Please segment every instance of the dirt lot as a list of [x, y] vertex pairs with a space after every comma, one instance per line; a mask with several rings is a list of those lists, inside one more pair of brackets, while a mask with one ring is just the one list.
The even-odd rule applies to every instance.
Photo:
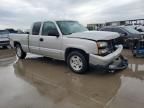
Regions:
[[132, 54], [127, 49], [122, 53], [128, 58], [129, 62], [129, 67], [122, 71], [118, 72], [114, 74], [111, 73], [107, 74], [102, 74], [98, 71], [94, 69], [90, 69], [89, 73], [85, 75], [78, 75], [71, 72], [64, 62], [53, 60], [39, 56], [30, 54], [28, 56], [25, 60], [17, 60], [17, 59], [13, 50], [5, 49], [0, 49], [0, 108], [143, 108], [144, 106], [144, 58], [133, 58]]

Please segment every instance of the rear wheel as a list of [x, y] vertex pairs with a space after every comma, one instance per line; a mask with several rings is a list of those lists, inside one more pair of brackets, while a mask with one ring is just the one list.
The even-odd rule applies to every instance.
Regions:
[[86, 72], [88, 68], [88, 64], [89, 66], [88, 61], [84, 53], [83, 55], [82, 53], [77, 51], [74, 51], [70, 53], [67, 58], [67, 63], [71, 70], [76, 73], [81, 74], [86, 73]]
[[19, 59], [24, 59], [26, 57], [26, 53], [22, 50], [22, 48], [20, 44], [17, 44], [16, 47], [16, 54]]

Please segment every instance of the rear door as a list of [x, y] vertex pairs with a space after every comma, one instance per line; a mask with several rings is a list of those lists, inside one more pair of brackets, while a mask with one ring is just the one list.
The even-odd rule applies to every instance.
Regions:
[[34, 23], [34, 24], [32, 28], [31, 34], [29, 36], [29, 49], [31, 53], [41, 54], [40, 53], [40, 49], [39, 44], [40, 40], [39, 42], [40, 34], [41, 25], [42, 23], [41, 22], [38, 22]]
[[40, 50], [41, 54], [49, 57], [57, 59], [61, 59], [62, 47], [62, 37], [58, 31], [58, 28], [54, 22], [48, 21], [46, 22], [44, 22], [43, 25], [40, 38], [41, 42], [40, 40]]

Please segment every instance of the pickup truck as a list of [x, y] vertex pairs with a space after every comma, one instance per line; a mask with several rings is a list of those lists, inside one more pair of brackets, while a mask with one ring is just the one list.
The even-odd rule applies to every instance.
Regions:
[[50, 21], [46, 21], [36, 22], [33, 24], [29, 34], [9, 34], [12, 35], [10, 41], [11, 46], [15, 47], [18, 58], [23, 59], [25, 58], [28, 52], [56, 59], [66, 61], [66, 62], [70, 68], [70, 69], [76, 73], [81, 74], [87, 72], [89, 65], [98, 66], [107, 70], [114, 72], [115, 70], [124, 69], [127, 67], [127, 61], [121, 54], [123, 47], [122, 45], [116, 45], [114, 44], [114, 40], [119, 37], [118, 33], [99, 31], [89, 31], [77, 21], [65, 20], [60, 20], [56, 21], [48, 20]]

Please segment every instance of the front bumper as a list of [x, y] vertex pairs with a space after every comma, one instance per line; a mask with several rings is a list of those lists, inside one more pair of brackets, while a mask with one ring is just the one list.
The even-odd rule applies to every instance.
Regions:
[[101, 56], [90, 54], [89, 59], [89, 63], [95, 66], [101, 66], [111, 70], [115, 70], [122, 69], [126, 68], [128, 65], [128, 64], [127, 60], [122, 57], [121, 55], [122, 49], [123, 51], [123, 46], [122, 45], [118, 45], [117, 48], [118, 49], [114, 52], [106, 56]]
[[126, 59], [122, 56], [121, 56], [115, 60], [106, 67], [108, 70], [112, 71], [116, 70], [120, 70], [124, 69], [128, 67], [128, 60]]
[[114, 52], [106, 56], [102, 56], [91, 54], [89, 56], [89, 63], [93, 65], [104, 65], [102, 66], [107, 65], [120, 56], [121, 53], [123, 49], [123, 47], [124, 46], [120, 45], [118, 47], [117, 45], [117, 50]]

